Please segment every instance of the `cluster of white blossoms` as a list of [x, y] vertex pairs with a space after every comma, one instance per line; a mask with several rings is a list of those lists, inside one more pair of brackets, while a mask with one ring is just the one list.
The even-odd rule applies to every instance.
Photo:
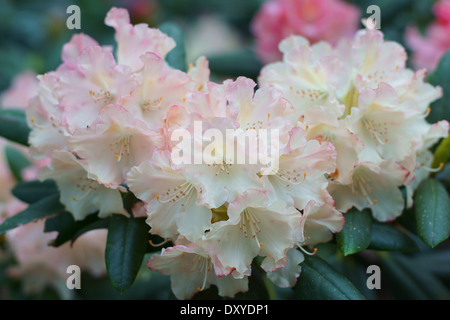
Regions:
[[[424, 120], [429, 103], [440, 96], [440, 90], [423, 83], [424, 71], [414, 73], [404, 68], [406, 56], [400, 45], [384, 42], [380, 32], [364, 31], [358, 34], [354, 43], [342, 42], [334, 49], [323, 42], [310, 47], [304, 38], [292, 37], [282, 42], [280, 48], [285, 54], [284, 61], [267, 66], [261, 74], [260, 88], [255, 91], [256, 82], [244, 77], [217, 83], [209, 81], [208, 61], [202, 57], [186, 73], [170, 67], [163, 58], [176, 44], [169, 36], [144, 24], [131, 26], [127, 10], [112, 8], [104, 21], [116, 31], [117, 51], [102, 46], [84, 34], [76, 35], [63, 47], [62, 64], [57, 70], [39, 77], [39, 93], [27, 109], [27, 119], [32, 129], [30, 143], [33, 156], [38, 159], [51, 158], [51, 164], [41, 172], [41, 179], [54, 178], [60, 190], [61, 201], [78, 221], [97, 210], [101, 218], [113, 214], [126, 214], [120, 193], [131, 192], [143, 202], [135, 206], [134, 215], [145, 214], [152, 233], [172, 242], [173, 246], [153, 255], [147, 263], [148, 267], [171, 276], [173, 293], [181, 300], [216, 284], [220, 295], [228, 297], [247, 290], [254, 259], [261, 256], [261, 267], [275, 284], [283, 287], [294, 286], [299, 275], [303, 254], [319, 243], [329, 241], [344, 225], [343, 213], [352, 206], [359, 208], [370, 207], [378, 220], [394, 219], [401, 212], [403, 201], [398, 187], [405, 184], [413, 188], [414, 177], [427, 167], [428, 147], [448, 131], [448, 123], [443, 122], [430, 126]], [[226, 134], [230, 129], [241, 134], [251, 130], [257, 135], [271, 129], [279, 133], [276, 145], [277, 168], [270, 173], [262, 163], [240, 163], [236, 157], [253, 152], [235, 136], [225, 144], [203, 139], [209, 128]], [[192, 133], [184, 144], [209, 150], [210, 163], [174, 163], [173, 155], [181, 143], [171, 135], [179, 129]], [[202, 123], [201, 136], [195, 133], [198, 120]]]
[[407, 207], [411, 206], [414, 189], [428, 174], [441, 168], [430, 168], [434, 156], [428, 149], [441, 138], [448, 136], [449, 124], [446, 120], [430, 125], [425, 119], [430, 111], [429, 104], [442, 96], [441, 88], [425, 83], [426, 69], [413, 71], [405, 67], [407, 55], [403, 47], [397, 43], [384, 40], [381, 31], [369, 29], [359, 31], [352, 41], [343, 38], [334, 48], [323, 41], [312, 45], [301, 36], [291, 36], [282, 41], [279, 46], [283, 54], [283, 60], [264, 67], [258, 80], [261, 86], [278, 89], [294, 106], [296, 119], [304, 124], [306, 138], [332, 142], [337, 152], [337, 168], [329, 177], [328, 190], [335, 200], [336, 209], [344, 213], [353, 206], [359, 209], [370, 208], [374, 218], [380, 221], [391, 221], [402, 213], [405, 202], [399, 187], [404, 186], [407, 193]]

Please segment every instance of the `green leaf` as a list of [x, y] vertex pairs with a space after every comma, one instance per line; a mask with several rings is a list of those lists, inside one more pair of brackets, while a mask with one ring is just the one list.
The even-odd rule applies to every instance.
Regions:
[[100, 219], [97, 212], [89, 215], [84, 219], [80, 221], [75, 221], [72, 214], [69, 212], [63, 212], [58, 215], [48, 218], [45, 223], [45, 232], [49, 232], [58, 231], [58, 236], [52, 241], [50, 245], [58, 247], [70, 240], [72, 245], [76, 239], [84, 233], [94, 229], [105, 228], [109, 225], [109, 219]]
[[360, 211], [354, 208], [348, 211], [344, 216], [345, 223], [342, 231], [336, 235], [337, 244], [345, 256], [356, 253], [362, 251], [367, 248], [370, 243], [371, 233], [371, 227], [372, 219], [370, 211], [367, 209]]
[[445, 120], [450, 121], [450, 51], [447, 52], [441, 59], [435, 71], [429, 76], [428, 81], [433, 85], [438, 85], [442, 87], [443, 91], [443, 97], [438, 100], [434, 102], [430, 105], [431, 111], [427, 118], [428, 122], [434, 123], [441, 120]]
[[305, 260], [301, 264], [301, 274], [296, 285], [293, 288], [297, 298], [301, 299], [320, 300], [364, 300], [364, 297], [347, 278], [338, 272], [326, 262], [317, 256], [305, 256]]
[[370, 249], [383, 251], [406, 252], [415, 252], [420, 251], [415, 241], [406, 234], [394, 227], [385, 223], [373, 222], [372, 225], [370, 244], [367, 249]]
[[[95, 220], [92, 222], [84, 224], [83, 225], [76, 233], [73, 237], [71, 241], [71, 245], [81, 236], [85, 233], [86, 233], [93, 230], [101, 229], [105, 229], [109, 228], [110, 223], [110, 219], [109, 217], [101, 219], [97, 217], [97, 220]], [[93, 213], [96, 215], [97, 216], [97, 213]]]
[[426, 179], [419, 184], [414, 197], [416, 222], [418, 235], [425, 243], [431, 247], [434, 247], [438, 244], [446, 239], [450, 236], [450, 198], [444, 186], [438, 181], [434, 179]]
[[22, 182], [18, 184], [12, 189], [12, 193], [15, 197], [24, 202], [31, 204], [51, 195], [59, 195], [59, 191], [54, 181], [50, 179], [46, 179], [48, 180], [40, 181], [38, 180]]
[[436, 149], [434, 155], [434, 157], [432, 165], [433, 168], [438, 168], [441, 164], [445, 164], [450, 158], [450, 134], [447, 138], [443, 139]]
[[448, 289], [430, 272], [426, 269], [422, 268], [412, 259], [400, 254], [384, 254], [379, 256], [381, 257], [381, 274], [386, 276], [386, 280], [382, 282], [388, 285], [390, 289], [396, 298], [401, 299], [428, 300], [449, 299], [450, 297]]
[[166, 57], [167, 63], [174, 68], [178, 69], [185, 72], [187, 71], [186, 57], [185, 48], [184, 37], [182, 29], [176, 23], [170, 22], [165, 22], [158, 27], [164, 33], [174, 39], [176, 43], [176, 47], [169, 52]]
[[369, 289], [367, 285], [367, 281], [368, 277], [367, 268], [369, 264], [362, 259], [359, 255], [353, 255], [345, 258], [337, 259], [338, 264], [332, 264], [332, 266], [350, 280], [354, 286], [358, 289], [365, 298], [369, 300], [377, 300], [377, 290]]
[[435, 249], [433, 250], [429, 250], [413, 256], [412, 259], [420, 268], [426, 269], [438, 277], [441, 277], [450, 280], [450, 250], [441, 250]]
[[30, 131], [30, 129], [27, 124], [24, 110], [16, 109], [2, 109], [0, 112], [0, 136], [1, 136], [11, 141], [16, 142], [23, 145], [28, 146], [28, 138]]
[[57, 194], [55, 195], [51, 195], [43, 199], [32, 204], [25, 210], [5, 220], [0, 226], [0, 234], [17, 227], [28, 223], [34, 220], [42, 218], [59, 212], [64, 210], [64, 206], [59, 202], [59, 195]]
[[19, 150], [18, 149], [8, 145], [5, 148], [5, 157], [12, 174], [17, 182], [21, 182], [22, 180], [22, 172], [23, 170], [31, 165], [31, 163], [24, 153]]
[[412, 207], [410, 208], [406, 208], [399, 217], [397, 217], [395, 221], [401, 225], [403, 227], [409, 231], [414, 234], [417, 234], [417, 229], [415, 215], [415, 209], [416, 208]]
[[120, 293], [124, 292], [131, 286], [135, 279], [141, 265], [147, 246], [149, 227], [145, 222], [145, 218], [128, 218], [122, 215], [114, 214], [111, 217], [108, 233], [105, 257], [108, 274], [112, 284]]

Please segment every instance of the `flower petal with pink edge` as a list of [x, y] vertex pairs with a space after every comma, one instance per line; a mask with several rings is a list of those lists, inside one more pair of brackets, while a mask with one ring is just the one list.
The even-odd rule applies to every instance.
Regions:
[[249, 192], [239, 197], [235, 202], [228, 206], [228, 220], [223, 220], [212, 224], [211, 230], [204, 239], [216, 243], [216, 255], [224, 269], [230, 271], [234, 270], [239, 274], [248, 274], [252, 260], [258, 255], [265, 257], [267, 265], [272, 265], [273, 269], [285, 266], [286, 252], [295, 245], [295, 223], [300, 219], [300, 213], [292, 207], [287, 208], [285, 203], [279, 202], [267, 207], [264, 193], [258, 192]]
[[164, 123], [164, 119], [170, 107], [174, 105], [183, 105], [190, 91], [190, 88], [194, 86], [193, 80], [185, 73], [168, 67], [162, 58], [153, 53], [147, 53], [140, 57], [143, 62], [143, 68], [139, 74], [135, 77], [138, 82], [138, 85], [131, 95], [123, 101], [123, 106], [131, 112], [145, 121], [151, 129], [156, 131], [162, 127]]
[[108, 189], [94, 180], [88, 178], [86, 169], [87, 167], [85, 161], [77, 159], [72, 153], [65, 151], [55, 151], [52, 156], [52, 162], [50, 166], [40, 174], [40, 179], [44, 180], [49, 178], [55, 181], [60, 191], [60, 200], [73, 215], [76, 220], [82, 220], [88, 215], [97, 211], [100, 218], [114, 213], [128, 215], [124, 210], [121, 196], [119, 190]]
[[135, 118], [126, 110], [118, 105], [110, 105], [103, 108], [97, 121], [89, 127], [76, 130], [68, 142], [70, 150], [77, 154], [81, 159], [87, 160], [88, 174], [89, 178], [97, 180], [101, 183], [109, 187], [116, 188], [125, 181], [125, 177], [128, 171], [133, 167], [151, 158], [153, 151], [163, 143], [161, 136], [153, 131], [149, 130], [146, 124]]
[[73, 35], [70, 41], [63, 46], [62, 51], [62, 60], [65, 66], [69, 67], [71, 69], [75, 69], [77, 65], [77, 59], [85, 48], [93, 46], [99, 46], [98, 42], [93, 39], [89, 36], [82, 33]]
[[188, 299], [197, 293], [210, 287], [211, 283], [217, 285], [220, 293], [224, 295], [232, 297], [236, 292], [248, 290], [248, 282], [247, 278], [241, 279], [236, 279], [231, 276], [222, 277], [219, 279], [214, 273], [214, 268], [210, 257], [204, 249], [194, 244], [186, 246], [181, 244], [162, 250], [161, 255], [152, 255], [146, 265], [152, 270], [156, 270], [171, 277], [171, 284], [172, 290], [178, 299]]
[[328, 200], [324, 205], [319, 205], [312, 200], [306, 207], [303, 213], [300, 224], [300, 228], [302, 231], [301, 237], [303, 240], [302, 245], [313, 246], [317, 244], [327, 242], [332, 239], [333, 234], [341, 231], [344, 224], [344, 217], [341, 212], [337, 211], [334, 206], [334, 201], [330, 196]]
[[401, 192], [399, 188], [405, 181], [409, 173], [406, 169], [391, 160], [385, 160], [378, 165], [370, 162], [363, 162], [356, 165], [352, 176], [353, 182], [349, 185], [329, 184], [328, 190], [335, 200], [335, 206], [339, 211], [344, 212], [354, 206], [359, 210], [370, 208], [375, 219], [379, 221], [391, 221], [401, 214], [404, 207], [404, 200]]
[[304, 261], [304, 257], [302, 253], [298, 250], [296, 248], [288, 249], [287, 256], [287, 262], [285, 267], [277, 269], [272, 272], [267, 272], [267, 276], [273, 283], [279, 287], [283, 288], [287, 288], [292, 287], [297, 283], [297, 279], [301, 272], [301, 268], [300, 264]]
[[144, 162], [140, 165], [131, 169], [127, 176], [127, 181], [130, 188], [137, 197], [149, 203], [147, 206], [148, 224], [152, 227], [151, 232], [167, 238], [175, 239], [180, 234], [191, 241], [196, 241], [204, 235], [206, 230], [210, 228], [212, 215], [210, 208], [196, 204], [198, 196], [196, 189], [179, 172], [173, 171], [170, 165], [170, 155], [166, 152], [158, 151], [154, 153], [152, 161]]
[[137, 84], [130, 72], [127, 68], [116, 65], [114, 58], [111, 53], [98, 46], [92, 46], [85, 49], [77, 59], [77, 69], [64, 69], [58, 72], [59, 76], [59, 84], [60, 106], [63, 110], [64, 120], [67, 122], [69, 130], [72, 132], [79, 128], [84, 128], [92, 124], [97, 118], [101, 109], [108, 104], [121, 103], [123, 98], [129, 96], [135, 88]]
[[158, 29], [149, 28], [147, 24], [139, 24], [134, 26], [130, 24], [130, 19], [127, 9], [113, 8], [107, 13], [105, 20], [105, 24], [115, 29], [115, 37], [118, 46], [116, 55], [118, 64], [129, 66], [134, 72], [138, 70], [144, 65], [140, 58], [143, 54], [150, 52], [154, 53], [164, 59], [167, 53], [174, 48], [176, 44], [174, 40], [163, 33]]

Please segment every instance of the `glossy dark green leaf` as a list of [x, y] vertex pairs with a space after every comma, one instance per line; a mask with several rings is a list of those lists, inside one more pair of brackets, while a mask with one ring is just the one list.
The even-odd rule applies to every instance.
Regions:
[[441, 86], [443, 90], [443, 97], [438, 100], [434, 102], [430, 105], [431, 111], [427, 118], [428, 121], [432, 123], [436, 122], [440, 120], [445, 120], [450, 121], [450, 51], [447, 52], [441, 59], [435, 71], [429, 76], [428, 81], [432, 84]]
[[309, 300], [364, 300], [365, 298], [348, 279], [338, 272], [330, 265], [318, 256], [305, 256], [305, 260], [301, 264], [301, 274], [296, 284], [293, 289], [297, 298]]
[[[388, 286], [390, 290], [397, 299], [432, 300], [445, 299], [449, 299], [450, 297], [448, 289], [428, 270], [415, 263], [412, 259], [400, 254], [384, 254], [379, 256], [381, 257], [381, 269], [382, 283]], [[383, 282], [383, 277], [385, 278]]]
[[56, 247], [57, 247], [71, 240], [71, 244], [80, 236], [84, 233], [94, 229], [105, 228], [109, 225], [109, 219], [100, 219], [97, 212], [87, 216], [86, 218], [80, 221], [75, 221], [72, 214], [68, 212], [63, 212], [55, 216], [48, 218], [45, 223], [45, 232], [58, 232], [57, 237], [49, 244]]
[[416, 242], [405, 233], [394, 227], [385, 223], [373, 222], [372, 227], [370, 243], [368, 249], [383, 251], [406, 252], [415, 252], [419, 250], [416, 244]]
[[23, 145], [28, 146], [28, 138], [30, 131], [30, 129], [27, 124], [24, 110], [16, 109], [4, 109], [0, 111], [0, 136], [1, 136], [11, 141], [16, 142]]
[[176, 23], [170, 22], [165, 22], [158, 27], [164, 33], [174, 39], [176, 43], [176, 47], [169, 52], [166, 57], [167, 63], [174, 68], [181, 70], [186, 72], [187, 70], [186, 56], [185, 49], [184, 37], [182, 29]]
[[108, 233], [105, 257], [106, 265], [109, 277], [113, 286], [121, 293], [125, 292], [133, 283], [141, 265], [147, 247], [147, 243], [149, 227], [145, 222], [145, 218], [128, 218], [122, 215], [114, 214], [111, 217]]
[[30, 205], [27, 209], [5, 220], [0, 226], [0, 234], [1, 234], [7, 231], [41, 218], [43, 218], [62, 211], [64, 207], [59, 201], [59, 194], [54, 194], [56, 195], [51, 195]]
[[377, 300], [377, 290], [369, 289], [367, 285], [367, 280], [370, 275], [367, 272], [368, 263], [362, 261], [358, 255], [350, 256], [343, 259], [340, 259], [342, 264], [342, 269], [335, 268], [350, 280], [366, 299], [371, 300]]
[[17, 198], [22, 201], [30, 204], [38, 201], [48, 196], [53, 195], [60, 195], [56, 184], [53, 180], [47, 179], [48, 180], [40, 181], [38, 180], [21, 182], [15, 186], [12, 190], [12, 194]]
[[444, 186], [438, 181], [434, 179], [426, 179], [420, 183], [415, 193], [414, 199], [415, 207], [415, 212], [417, 227], [417, 231], [420, 238], [431, 247], [434, 247], [438, 244], [446, 239], [450, 236], [450, 198]]
[[5, 157], [11, 172], [17, 182], [22, 182], [22, 174], [23, 170], [30, 166], [31, 162], [23, 152], [14, 147], [8, 145], [5, 148]]
[[345, 223], [342, 231], [336, 235], [337, 243], [341, 251], [345, 256], [359, 252], [367, 248], [370, 243], [371, 233], [371, 227], [372, 219], [370, 211], [366, 209], [367, 210], [360, 211], [355, 208], [353, 208], [344, 215]]
[[415, 209], [416, 208], [412, 207], [404, 210], [400, 216], [396, 219], [397, 224], [398, 223], [409, 231], [414, 234], [417, 234], [417, 229], [415, 215]]
[[[85, 233], [86, 233], [93, 230], [101, 229], [105, 229], [109, 228], [110, 223], [110, 219], [109, 217], [101, 219], [97, 217], [93, 222], [87, 223], [85, 224], [80, 228], [78, 230], [75, 234], [71, 240], [71, 245], [81, 236]], [[98, 213], [93, 213], [96, 214]]]

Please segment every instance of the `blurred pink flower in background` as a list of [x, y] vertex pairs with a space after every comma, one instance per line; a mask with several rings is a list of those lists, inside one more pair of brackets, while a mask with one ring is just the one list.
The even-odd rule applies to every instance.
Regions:
[[14, 78], [11, 87], [1, 95], [0, 103], [3, 108], [13, 108], [24, 109], [27, 107], [30, 100], [32, 98], [37, 94], [38, 90], [38, 81], [36, 76], [37, 75], [30, 71], [25, 72], [21, 73]]
[[337, 42], [341, 37], [351, 37], [357, 30], [359, 26], [360, 13], [358, 8], [352, 5], [339, 0], [271, 0], [263, 4], [260, 10], [255, 16], [251, 26], [252, 31], [256, 39], [256, 49], [258, 57], [265, 63], [269, 63], [281, 59], [282, 55], [278, 48], [279, 42], [290, 35], [300, 35], [306, 38], [312, 43], [320, 41], [327, 41], [333, 44]]
[[450, 0], [442, 0], [434, 4], [433, 11], [436, 18], [427, 28], [423, 36], [416, 27], [410, 26], [406, 32], [406, 42], [412, 50], [412, 63], [415, 68], [425, 68], [432, 70], [436, 68], [440, 60], [447, 50], [450, 50]]
[[7, 240], [9, 245], [13, 251], [18, 264], [9, 268], [6, 273], [11, 277], [20, 278], [23, 282], [23, 287], [26, 293], [40, 293], [46, 286], [50, 286], [58, 292], [63, 299], [68, 299], [71, 295], [71, 291], [66, 286], [67, 272], [67, 267], [71, 265], [78, 265], [83, 272], [88, 272], [93, 276], [98, 277], [106, 274], [106, 266], [104, 261], [107, 233], [106, 229], [93, 230], [84, 234], [73, 243], [73, 246], [68, 242], [59, 247], [53, 247], [49, 246], [49, 242], [56, 238], [57, 232], [43, 233], [45, 223], [43, 219], [40, 221], [24, 225], [12, 230], [7, 233]]

